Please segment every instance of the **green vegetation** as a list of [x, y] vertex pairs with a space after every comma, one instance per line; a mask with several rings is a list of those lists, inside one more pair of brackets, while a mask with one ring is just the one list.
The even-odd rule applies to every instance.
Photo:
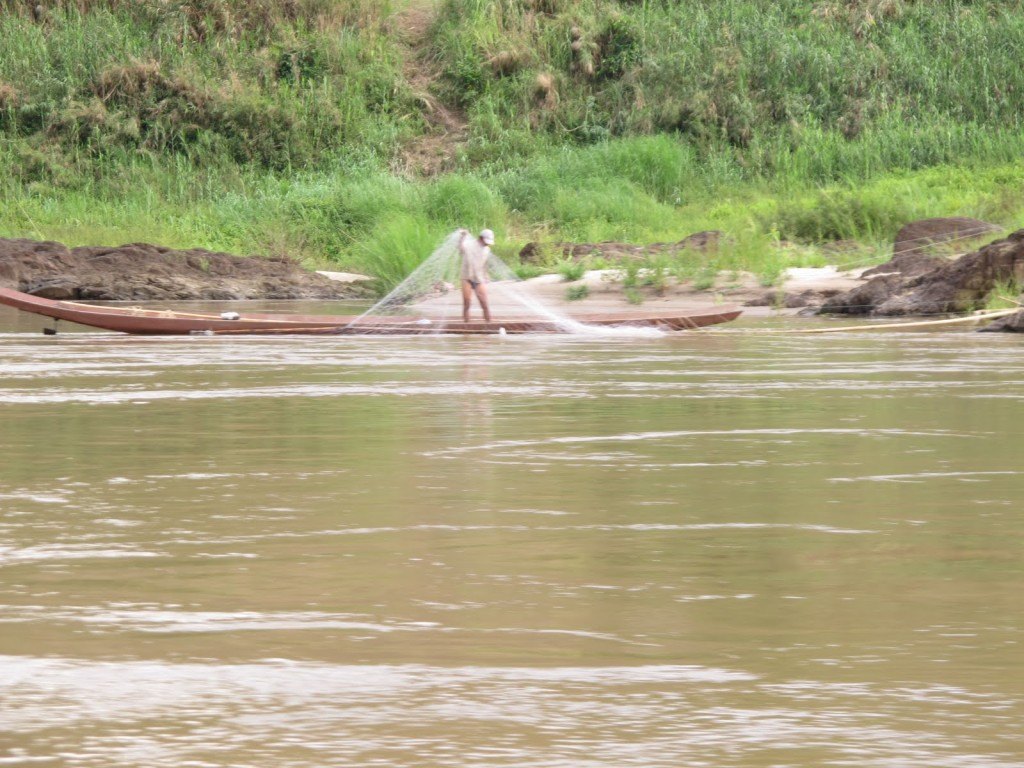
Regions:
[[575, 301], [584, 299], [588, 297], [590, 293], [589, 285], [584, 284], [569, 286], [566, 290], [565, 296], [568, 301]]
[[1024, 288], [1015, 281], [1011, 281], [996, 285], [979, 308], [986, 311], [991, 311], [1017, 308], [1021, 308], [1021, 300], [1024, 296]]
[[585, 274], [587, 267], [585, 263], [581, 261], [565, 261], [557, 264], [557, 270], [565, 282], [574, 282], [580, 280]]
[[654, 290], [656, 294], [661, 295], [665, 292], [668, 286], [669, 268], [668, 260], [663, 256], [658, 255], [651, 258], [644, 276], [644, 284]]
[[641, 264], [638, 260], [630, 259], [625, 262], [622, 269], [618, 271], [624, 288], [628, 290], [634, 289], [639, 285]]
[[522, 263], [515, 266], [513, 271], [517, 278], [524, 280], [530, 279], [547, 273], [547, 269], [541, 265], [529, 263]]
[[[290, 253], [309, 264], [371, 272], [389, 286], [418, 264], [454, 226], [495, 228], [499, 254], [512, 264], [525, 241], [674, 241], [701, 229], [725, 232], [720, 251], [700, 261], [682, 257], [637, 265], [625, 288], [662, 290], [669, 276], [710, 284], [713, 270], [751, 270], [770, 286], [786, 267], [825, 264], [815, 245], [832, 240], [857, 241], [859, 263], [883, 259], [894, 232], [909, 219], [947, 215], [973, 216], [1014, 228], [1024, 223], [1024, 130], [1024, 19], [1015, 0], [868, 0], [764, 3], [753, 0], [439, 0], [42, 0], [8, 0], [0, 15], [0, 235], [64, 240], [71, 244], [147, 241], [249, 253]], [[428, 138], [452, 159], [444, 175], [420, 174], [413, 149]], [[428, 104], [443, 103], [463, 128], [459, 142], [439, 133]]]

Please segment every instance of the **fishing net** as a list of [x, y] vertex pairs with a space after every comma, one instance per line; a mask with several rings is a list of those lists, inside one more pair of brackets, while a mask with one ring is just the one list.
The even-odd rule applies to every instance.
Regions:
[[[457, 333], [463, 330], [462, 255], [459, 245], [464, 232], [460, 230], [451, 233], [419, 267], [382, 299], [353, 321], [349, 327], [358, 326], [360, 333], [395, 333], [397, 329], [422, 333]], [[596, 326], [575, 320], [565, 312], [539, 296], [496, 255], [492, 252], [486, 263], [488, 279], [484, 287], [494, 327], [492, 332], [503, 333], [505, 329], [521, 328], [527, 323], [541, 330], [572, 334], [648, 336], [662, 334], [655, 328]], [[472, 324], [482, 323], [484, 318], [477, 296], [471, 295], [469, 319]]]

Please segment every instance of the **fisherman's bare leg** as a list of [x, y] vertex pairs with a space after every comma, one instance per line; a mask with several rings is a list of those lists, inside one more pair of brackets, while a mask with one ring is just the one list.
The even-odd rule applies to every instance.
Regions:
[[463, 319], [465, 323], [469, 321], [471, 303], [473, 290], [468, 280], [462, 280], [461, 286], [463, 302]]
[[486, 287], [484, 283], [480, 283], [474, 289], [478, 300], [482, 309], [485, 321], [490, 322], [491, 318], [488, 301]]

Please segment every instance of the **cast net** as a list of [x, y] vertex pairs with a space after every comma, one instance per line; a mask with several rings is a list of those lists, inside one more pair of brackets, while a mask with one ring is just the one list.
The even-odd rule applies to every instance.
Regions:
[[[478, 296], [470, 295], [470, 328], [463, 324], [464, 296], [461, 276], [462, 254], [459, 244], [464, 232], [455, 230], [410, 275], [373, 306], [349, 324], [346, 330], [358, 330], [359, 334], [430, 333], [446, 333], [479, 332], [484, 319]], [[589, 324], [574, 319], [554, 302], [543, 298], [492, 252], [486, 263], [488, 279], [483, 288], [492, 318], [487, 330], [501, 334], [533, 329], [539, 332], [594, 335], [654, 336], [663, 335], [659, 329]]]

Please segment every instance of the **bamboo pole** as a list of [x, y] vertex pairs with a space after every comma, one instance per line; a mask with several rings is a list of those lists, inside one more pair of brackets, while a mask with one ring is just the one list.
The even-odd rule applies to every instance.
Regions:
[[867, 325], [843, 326], [828, 328], [796, 329], [773, 331], [766, 329], [750, 329], [762, 332], [791, 333], [798, 334], [813, 334], [856, 331], [900, 329], [919, 327], [931, 327], [983, 321], [1003, 317], [1020, 312], [1020, 309], [1007, 309], [959, 317], [942, 319], [943, 320], [917, 321], [905, 323], [883, 323]]

